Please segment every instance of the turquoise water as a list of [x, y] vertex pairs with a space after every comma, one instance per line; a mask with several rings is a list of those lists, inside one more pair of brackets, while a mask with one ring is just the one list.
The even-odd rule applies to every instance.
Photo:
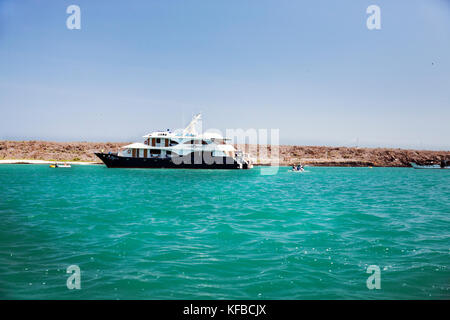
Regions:
[[[241, 171], [152, 169], [108, 169], [103, 166], [75, 166], [69, 169], [52, 169], [45, 165], [0, 165], [0, 298], [15, 299], [444, 299], [450, 299], [450, 170], [418, 170], [403, 168], [308, 168], [306, 173], [293, 173], [282, 167], [276, 175], [261, 175], [261, 168]], [[381, 290], [369, 290], [366, 285], [368, 265], [378, 265], [381, 270]], [[77, 264], [81, 270], [81, 290], [68, 290], [66, 267]]]

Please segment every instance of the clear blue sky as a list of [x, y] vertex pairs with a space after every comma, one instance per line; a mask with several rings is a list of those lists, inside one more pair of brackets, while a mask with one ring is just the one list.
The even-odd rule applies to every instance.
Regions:
[[[362, 0], [324, 1], [276, 0], [136, 0], [122, 1], [84, 0], [0, 0], [0, 139], [40, 139], [60, 141], [134, 141], [154, 129], [182, 127], [194, 113], [203, 112], [203, 128], [279, 128], [281, 144], [383, 146], [409, 148], [450, 149], [450, 3], [446, 0]], [[366, 26], [366, 9], [371, 3], [381, 6], [381, 30], [369, 31]], [[66, 7], [75, 3], [81, 7], [81, 30], [68, 30]]]

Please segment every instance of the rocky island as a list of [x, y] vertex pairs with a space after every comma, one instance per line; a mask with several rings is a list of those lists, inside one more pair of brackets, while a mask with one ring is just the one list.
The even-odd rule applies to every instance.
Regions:
[[[450, 151], [439, 151], [381, 148], [332, 147], [318, 146], [299, 146], [285, 145], [277, 146], [235, 145], [235, 147], [251, 155], [255, 160], [255, 165], [270, 165], [271, 161], [269, 157], [271, 152], [276, 154], [278, 147], [279, 165], [291, 165], [299, 163], [314, 166], [341, 166], [362, 167], [366, 166], [383, 167], [409, 167], [411, 162], [423, 164], [439, 163], [443, 160], [450, 160]], [[129, 144], [125, 142], [107, 142], [103, 143], [89, 142], [60, 142], [38, 141], [8, 141], [2, 140], [0, 144], [0, 161], [4, 163], [14, 159], [16, 163], [25, 163], [29, 160], [84, 162], [100, 163], [94, 152], [103, 150], [108, 151], [115, 151], [120, 147]]]

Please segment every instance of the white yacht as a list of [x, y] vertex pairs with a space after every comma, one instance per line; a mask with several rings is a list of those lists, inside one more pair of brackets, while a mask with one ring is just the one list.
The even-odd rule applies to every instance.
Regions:
[[169, 130], [165, 131], [156, 131], [143, 136], [145, 140], [141, 143], [137, 142], [120, 148], [117, 153], [107, 152], [95, 153], [105, 164], [109, 168], [190, 168], [219, 169], [249, 169], [253, 167], [250, 158], [246, 155], [234, 148], [235, 147], [227, 142], [230, 140], [216, 133], [206, 132], [201, 134], [197, 132], [196, 127], [197, 123], [201, 120], [201, 114], [197, 114], [185, 129], [173, 132]]

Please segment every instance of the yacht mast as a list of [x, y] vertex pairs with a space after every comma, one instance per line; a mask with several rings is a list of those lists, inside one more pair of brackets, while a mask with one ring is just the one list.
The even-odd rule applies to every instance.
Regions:
[[183, 131], [183, 135], [197, 135], [196, 125], [201, 119], [201, 113], [195, 115], [191, 121], [188, 125]]

